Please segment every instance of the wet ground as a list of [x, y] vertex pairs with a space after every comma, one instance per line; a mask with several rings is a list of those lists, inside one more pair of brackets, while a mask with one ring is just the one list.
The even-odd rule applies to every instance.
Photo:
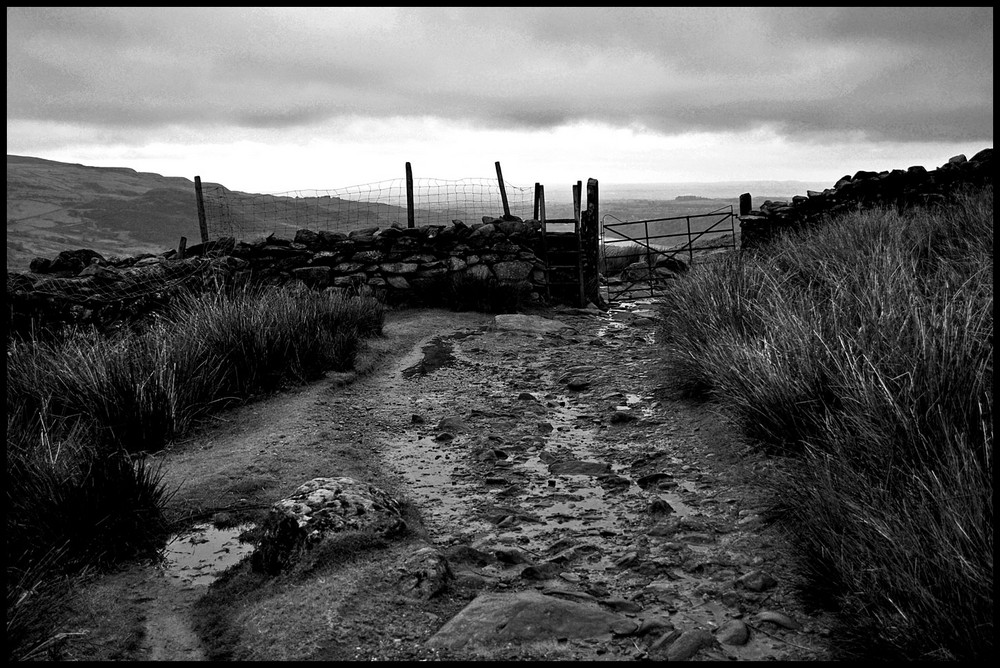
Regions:
[[[416, 504], [430, 543], [445, 553], [493, 555], [485, 561], [454, 559], [452, 565], [462, 585], [480, 592], [533, 590], [598, 603], [648, 626], [680, 632], [703, 628], [721, 638], [721, 630], [741, 624], [749, 636], [745, 642], [716, 644], [697, 655], [709, 659], [812, 659], [825, 657], [828, 628], [823, 618], [806, 612], [798, 601], [781, 539], [760, 523], [760, 497], [746, 485], [732, 456], [732, 434], [718, 416], [671, 401], [663, 390], [656, 344], [656, 302], [642, 299], [606, 313], [564, 309], [542, 314], [568, 326], [555, 332], [497, 328], [489, 318], [465, 318], [466, 325], [437, 330], [417, 340], [380, 375], [311, 398], [316, 417], [296, 417], [295, 424], [253, 437], [252, 451], [277, 463], [286, 449], [315, 450], [321, 475], [332, 474], [322, 455], [349, 441], [376, 448], [384, 473], [400, 481], [398, 491]], [[169, 543], [162, 568], [167, 580], [189, 600], [253, 548], [237, 539], [248, 526], [223, 530], [202, 524]], [[621, 637], [597, 647], [585, 644], [573, 649], [575, 658], [638, 659], [649, 657], [657, 633], [643, 639]], [[283, 610], [276, 601], [241, 613], [259, 624], [270, 614], [279, 625]], [[276, 647], [254, 640], [244, 652], [249, 659], [272, 656]], [[429, 634], [446, 621], [439, 608], [417, 625]], [[386, 658], [386, 650], [360, 644], [350, 657]], [[342, 619], [341, 629], [368, 628], [363, 619]], [[274, 464], [239, 461], [243, 469], [268, 471]], [[298, 401], [294, 415], [313, 415]], [[422, 643], [414, 630], [413, 657]], [[285, 657], [298, 656], [281, 643]]]

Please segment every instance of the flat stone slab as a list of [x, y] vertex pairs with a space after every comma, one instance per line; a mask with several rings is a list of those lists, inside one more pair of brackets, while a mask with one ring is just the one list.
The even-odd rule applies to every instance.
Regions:
[[503, 330], [512, 330], [533, 332], [542, 334], [549, 333], [555, 333], [564, 330], [573, 330], [571, 326], [558, 320], [535, 316], [520, 314], [501, 314], [494, 317], [494, 329]]
[[559, 638], [610, 640], [613, 634], [627, 634], [636, 627], [633, 621], [593, 604], [562, 599], [532, 591], [516, 593], [482, 593], [440, 629], [426, 644], [430, 647], [471, 650], [513, 644], [527, 644], [545, 641], [553, 641]]

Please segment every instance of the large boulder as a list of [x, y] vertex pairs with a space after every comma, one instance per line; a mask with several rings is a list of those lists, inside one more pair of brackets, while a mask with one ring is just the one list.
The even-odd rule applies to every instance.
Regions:
[[252, 558], [252, 564], [255, 570], [276, 574], [295, 561], [298, 556], [329, 537], [345, 531], [364, 531], [386, 536], [399, 534], [406, 529], [399, 502], [387, 493], [375, 486], [346, 477], [327, 478], [322, 477], [313, 479], [299, 487], [292, 495], [275, 503], [263, 525], [260, 539]]

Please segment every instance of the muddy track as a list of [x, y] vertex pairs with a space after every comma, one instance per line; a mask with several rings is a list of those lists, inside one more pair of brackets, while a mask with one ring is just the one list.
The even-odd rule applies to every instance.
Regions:
[[[141, 597], [144, 640], [133, 658], [332, 659], [478, 658], [642, 659], [660, 657], [698, 630], [704, 631], [690, 655], [698, 659], [827, 659], [830, 621], [801, 605], [783, 536], [761, 522], [762, 496], [746, 482], [746, 470], [760, 463], [738, 455], [738, 439], [711, 409], [673, 401], [665, 396], [655, 340], [655, 313], [640, 302], [606, 315], [569, 309], [536, 313], [567, 326], [556, 331], [498, 327], [491, 315], [434, 313], [391, 313], [377, 366], [361, 379], [337, 377], [236, 411], [217, 427], [163, 454], [169, 479], [183, 485], [177, 503], [207, 509], [270, 504], [313, 476], [346, 475], [376, 483], [413, 502], [423, 527], [407, 539], [363, 558], [294, 581], [266, 583], [251, 596], [232, 594], [244, 573], [211, 587], [227, 612], [214, 620], [235, 641], [204, 647], [205, 624], [184, 616], [209, 589], [195, 578], [209, 563], [132, 572], [128, 586], [153, 593]], [[427, 640], [481, 593], [532, 591], [601, 607], [634, 622], [632, 631], [600, 638], [556, 637], [515, 648], [450, 652], [428, 649]], [[448, 594], [423, 602], [398, 597], [389, 574], [401, 559], [427, 544], [449, 555], [456, 578]], [[229, 547], [220, 550], [231, 562], [244, 553]], [[230, 572], [249, 571], [244, 561]]]

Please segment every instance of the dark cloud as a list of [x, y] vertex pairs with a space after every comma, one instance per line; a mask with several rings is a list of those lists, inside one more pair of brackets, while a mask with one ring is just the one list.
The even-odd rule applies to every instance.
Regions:
[[875, 140], [924, 141], [929, 138], [992, 141], [992, 8], [498, 8], [447, 7], [411, 9], [115, 8], [7, 8], [7, 121], [48, 121], [109, 128], [205, 127], [286, 128], [323, 125], [345, 116], [434, 116], [490, 126], [544, 128], [579, 120], [596, 120], [620, 127], [639, 126], [666, 133], [772, 127], [797, 137], [860, 131]]

